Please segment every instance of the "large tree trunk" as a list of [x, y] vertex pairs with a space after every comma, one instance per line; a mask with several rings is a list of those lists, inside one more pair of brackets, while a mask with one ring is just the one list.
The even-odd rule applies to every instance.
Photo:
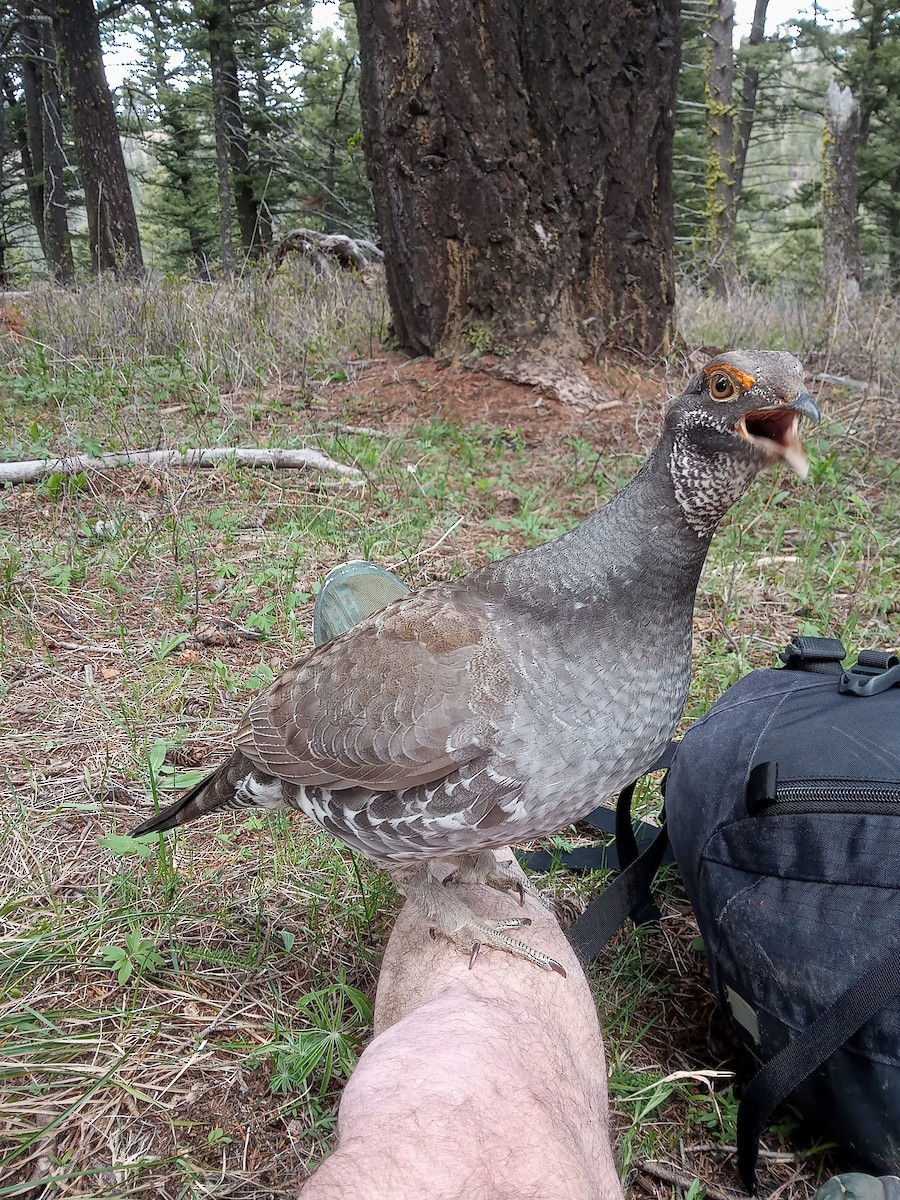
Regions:
[[41, 37], [37, 24], [33, 18], [33, 8], [29, 3], [19, 5], [19, 40], [21, 55], [22, 94], [24, 99], [24, 118], [19, 121], [18, 140], [30, 211], [43, 254], [47, 256], [44, 216], [45, 206], [41, 90]]
[[104, 70], [97, 13], [92, 0], [56, 0], [52, 20], [53, 34], [65, 84], [87, 213], [92, 262], [95, 271], [111, 270], [123, 278], [139, 274], [143, 266], [139, 233], [112, 98]]
[[28, 164], [27, 187], [31, 213], [46, 262], [53, 281], [64, 286], [72, 281], [74, 272], [67, 215], [67, 200], [64, 182], [65, 160], [59, 90], [55, 74], [55, 53], [47, 25], [36, 21], [31, 0], [23, 0], [19, 5], [19, 34], [21, 53], [21, 68], [25, 115], [23, 131], [23, 165]]
[[0, 288], [7, 288], [9, 284], [7, 265], [7, 240], [4, 204], [6, 182], [4, 169], [7, 155], [7, 109], [5, 104], [0, 101]]
[[[755, 109], [759, 78], [759, 71], [751, 59], [744, 69], [741, 91], [741, 100], [736, 133], [734, 154], [735, 160], [733, 172], [735, 207], [739, 203], [746, 160], [755, 114]], [[756, 0], [750, 35], [745, 44], [750, 47], [757, 47], [763, 43], [765, 32], [765, 24], [768, 0]]]
[[[260, 245], [258, 204], [253, 192], [248, 139], [240, 98], [233, 17], [229, 0], [211, 0], [207, 22], [210, 63], [213, 88], [214, 122], [216, 133], [217, 161], [221, 172], [227, 159], [231, 174], [230, 192], [238, 222], [243, 248], [247, 255], [257, 255]], [[220, 177], [220, 197], [224, 195]]]
[[832, 79], [826, 94], [822, 190], [823, 262], [826, 290], [831, 295], [843, 294], [852, 298], [858, 296], [862, 273], [862, 266], [857, 215], [857, 157], [860, 134], [860, 112], [849, 87], [843, 89]]
[[2, 77], [3, 99], [3, 114], [9, 131], [7, 136], [14, 136], [19, 151], [22, 176], [25, 182], [31, 218], [43, 252], [44, 244], [43, 201], [39, 178], [35, 175], [29, 140], [25, 107], [18, 99], [16, 86], [10, 76], [4, 72]]
[[669, 342], [674, 298], [672, 171], [673, 114], [679, 54], [678, 0], [636, 0], [628, 6], [609, 0], [504, 0], [473, 6], [465, 0], [448, 0], [440, 6], [356, 0], [361, 49], [361, 101], [369, 173], [372, 178], [396, 335], [404, 346], [416, 353], [546, 345], [576, 353], [601, 340], [652, 353]]
[[[900, 288], [900, 204], [896, 199], [894, 205], [889, 209], [887, 214], [889, 286], [895, 290]], [[894, 197], [900, 197], [900, 168], [895, 168], [891, 182]]]
[[49, 29], [43, 31], [43, 52], [41, 68], [43, 157], [44, 161], [44, 211], [45, 251], [48, 267], [55, 282], [63, 286], [71, 283], [75, 277], [68, 218], [68, 201], [64, 178], [66, 162], [63, 141], [63, 130], [60, 93], [56, 72], [56, 55]]
[[223, 274], [229, 277], [235, 273], [236, 265], [233, 236], [234, 207], [228, 127], [224, 86], [224, 71], [219, 50], [219, 42], [210, 27], [209, 51], [212, 85], [213, 112], [219, 208], [219, 222]]
[[708, 277], [717, 294], [724, 295], [734, 278], [736, 271], [735, 245], [734, 110], [733, 104], [734, 72], [733, 36], [735, 7], [734, 0], [711, 0], [708, 39], [707, 88], [706, 92], [707, 150], [706, 190]]

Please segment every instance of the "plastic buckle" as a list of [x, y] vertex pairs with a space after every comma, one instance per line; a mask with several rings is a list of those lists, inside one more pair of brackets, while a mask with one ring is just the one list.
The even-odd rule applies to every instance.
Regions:
[[864, 650], [860, 652], [857, 662], [842, 674], [838, 687], [840, 693], [865, 697], [884, 692], [895, 686], [900, 685], [900, 657], [885, 652]]

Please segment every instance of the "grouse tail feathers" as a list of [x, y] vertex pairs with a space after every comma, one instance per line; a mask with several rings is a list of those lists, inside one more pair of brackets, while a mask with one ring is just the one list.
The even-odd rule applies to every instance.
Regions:
[[190, 822], [210, 812], [227, 806], [234, 794], [232, 783], [227, 777], [227, 769], [231, 763], [227, 760], [219, 768], [207, 775], [170, 805], [139, 824], [128, 835], [135, 838], [150, 833], [162, 833]]

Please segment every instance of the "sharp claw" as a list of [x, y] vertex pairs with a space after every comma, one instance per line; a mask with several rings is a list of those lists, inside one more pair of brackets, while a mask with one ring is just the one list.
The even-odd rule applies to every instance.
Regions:
[[469, 961], [469, 971], [473, 968], [481, 948], [481, 943], [477, 941], [473, 943]]
[[524, 906], [525, 900], [525, 889], [523, 883], [519, 880], [516, 885], [519, 899], [520, 906]]
[[549, 961], [550, 965], [550, 970], [560, 975], [564, 978], [567, 978], [567, 974], [563, 966], [554, 960], [550, 959]]
[[437, 935], [435, 930], [433, 927], [429, 928], [429, 932], [432, 939], [432, 940], [436, 940]]
[[455, 881], [453, 872], [444, 878], [443, 883], [445, 887], [449, 886]]

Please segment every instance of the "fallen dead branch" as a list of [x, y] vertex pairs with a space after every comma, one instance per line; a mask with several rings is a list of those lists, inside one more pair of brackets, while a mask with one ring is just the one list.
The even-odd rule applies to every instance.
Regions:
[[240, 466], [282, 469], [307, 469], [344, 476], [347, 483], [363, 483], [363, 477], [358, 469], [338, 462], [314, 449], [201, 448], [181, 450], [172, 449], [113, 452], [97, 455], [81, 454], [52, 459], [31, 460], [11, 463], [0, 463], [0, 483], [28, 483], [54, 474], [71, 475], [93, 470], [138, 465], [160, 469], [170, 467], [209, 468], [228, 462]]
[[345, 270], [365, 271], [371, 262], [383, 259], [383, 252], [370, 241], [363, 239], [354, 239], [342, 234], [324, 234], [308, 228], [299, 228], [288, 232], [281, 240], [274, 254], [270, 271], [275, 272], [289, 252], [297, 252], [312, 258], [319, 267], [326, 267], [331, 262], [335, 262]]
[[[636, 1165], [639, 1170], [664, 1183], [678, 1188], [683, 1193], [687, 1194], [695, 1177], [689, 1173], [669, 1165], [649, 1159], [642, 1159]], [[715, 1200], [739, 1200], [740, 1193], [733, 1191], [726, 1191], [704, 1181], [703, 1186], [708, 1196]]]

